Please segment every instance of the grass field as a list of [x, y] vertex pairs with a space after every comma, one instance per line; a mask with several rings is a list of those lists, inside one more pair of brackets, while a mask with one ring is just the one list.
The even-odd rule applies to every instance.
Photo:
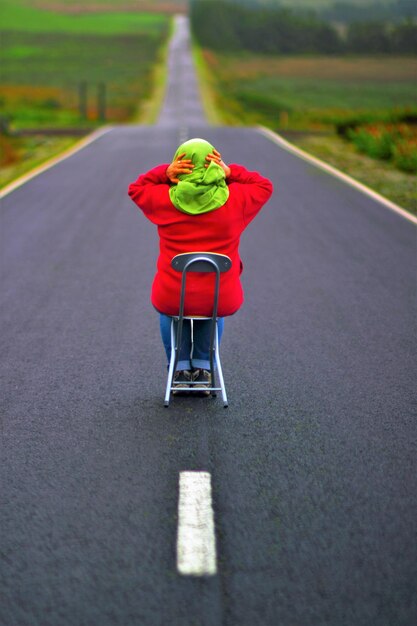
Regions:
[[40, 8], [49, 9], [53, 7], [55, 11], [72, 14], [81, 13], [114, 12], [126, 11], [131, 12], [149, 12], [170, 14], [184, 12], [188, 9], [188, 0], [36, 0], [35, 5]]
[[[206, 110], [214, 123], [254, 125], [261, 124], [279, 132], [290, 134], [292, 142], [355, 177], [413, 213], [417, 213], [416, 177], [411, 173], [399, 171], [393, 163], [377, 161], [359, 153], [352, 144], [339, 138], [335, 131], [335, 125], [354, 116], [365, 117], [370, 121], [385, 120], [406, 111], [416, 113], [416, 91], [417, 59], [402, 57], [269, 57], [257, 55], [221, 55], [208, 51], [197, 50], [195, 54], [201, 80], [204, 84]], [[414, 138], [416, 130], [414, 125], [410, 130]], [[412, 137], [409, 144], [414, 151], [414, 141]], [[327, 133], [325, 137], [316, 133]]]
[[[335, 4], [335, 0], [269, 0], [269, 3], [291, 7], [298, 6], [309, 8], [311, 9], [318, 8], [328, 7]], [[349, 4], [358, 6], [370, 4], [374, 3], [375, 0], [344, 0], [344, 4]], [[393, 0], [380, 0], [381, 4], [388, 4], [393, 2]], [[258, 0], [259, 4], [261, 4], [263, 0]]]
[[[112, 36], [39, 33], [6, 32], [3, 36], [3, 64], [1, 94], [4, 115], [10, 116], [15, 127], [34, 125], [64, 125], [77, 123], [78, 115], [77, 105], [79, 84], [86, 81], [90, 87], [89, 118], [94, 116], [97, 83], [106, 83], [108, 99], [108, 111], [107, 116], [110, 121], [125, 121], [135, 113], [141, 100], [149, 94], [151, 87], [151, 71], [167, 33], [167, 26], [157, 35], [124, 35]], [[55, 91], [43, 99], [36, 96], [37, 90], [40, 94], [47, 87]]]
[[[43, 8], [47, 3], [18, 0], [2, 0], [1, 16], [2, 64], [0, 91], [0, 117], [8, 121], [11, 131], [26, 128], [97, 126], [103, 121], [98, 119], [98, 84], [106, 84], [106, 122], [123, 122], [140, 118], [144, 105], [153, 92], [155, 71], [164, 53], [170, 30], [170, 19], [168, 15], [123, 10], [115, 13], [115, 8], [126, 9], [124, 2], [111, 2], [112, 12], [97, 12], [97, 4], [87, 0], [73, 13], [68, 14], [62, 11], [63, 7], [77, 8], [75, 3], [54, 0], [47, 4], [55, 10]], [[70, 140], [58, 139], [32, 139], [3, 136], [0, 145], [0, 164], [7, 174], [0, 179], [5, 184], [21, 171], [22, 164], [28, 167], [41, 156], [47, 158]], [[83, 82], [87, 85], [87, 99], [85, 113], [80, 101], [80, 86]]]
[[[16, 127], [31, 125], [67, 125], [79, 121], [77, 108], [79, 84], [85, 81], [90, 87], [90, 110], [87, 116], [91, 121], [94, 114], [95, 98], [92, 92], [96, 90], [98, 83], [105, 83], [107, 88], [108, 114], [109, 121], [124, 121], [133, 115], [142, 99], [148, 96], [151, 88], [152, 70], [169, 32], [169, 17], [159, 14], [133, 13], [109, 13], [68, 15], [54, 11], [41, 9], [23, 0], [3, 0], [2, 15], [2, 67], [0, 93], [3, 116], [8, 116]], [[54, 93], [42, 99], [36, 95], [46, 88], [54, 89]], [[88, 1], [83, 10], [88, 9]]]
[[[126, 5], [122, 2], [112, 2], [112, 11], [91, 11], [92, 5], [97, 7], [97, 3], [79, 2], [77, 11], [67, 13], [61, 9], [67, 4], [61, 0], [57, 0], [46, 3], [35, 3], [28, 0], [1, 0], [1, 31], [37, 32], [42, 33], [49, 32], [54, 33], [108, 35], [113, 36], [118, 35], [158, 33], [162, 22], [167, 20], [165, 16], [155, 13], [139, 12], [135, 10], [123, 10]], [[119, 5], [120, 10], [116, 10]]]
[[52, 157], [59, 154], [74, 145], [77, 140], [71, 137], [52, 137], [36, 136], [24, 139], [18, 138], [14, 138], [8, 139], [0, 136], [0, 150], [7, 152], [8, 162], [3, 164], [0, 170], [0, 189], [18, 177], [26, 173]]
[[276, 129], [283, 124], [293, 128], [327, 127], [337, 116], [350, 115], [355, 111], [373, 111], [377, 115], [384, 111], [415, 106], [416, 92], [417, 59], [413, 57], [273, 57], [246, 54], [242, 55], [219, 55], [207, 50], [203, 56], [213, 78], [213, 86], [217, 86], [218, 100], [225, 117], [231, 123], [241, 120], [247, 123], [260, 122]]
[[339, 169], [407, 210], [417, 217], [417, 181], [415, 175], [400, 171], [390, 163], [376, 160], [359, 153], [352, 144], [347, 142], [336, 136], [319, 136], [302, 134], [297, 138], [289, 137], [290, 141], [302, 149]]

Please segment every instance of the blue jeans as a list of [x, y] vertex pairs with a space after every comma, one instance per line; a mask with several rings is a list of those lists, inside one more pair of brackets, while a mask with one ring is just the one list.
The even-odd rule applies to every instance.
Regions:
[[[193, 346], [191, 339], [191, 325], [190, 320], [184, 320], [182, 334], [182, 343], [176, 370], [190, 370], [193, 368], [210, 369], [209, 351], [210, 343], [210, 338], [211, 320], [194, 320], [193, 325]], [[169, 364], [171, 356], [171, 322], [172, 318], [160, 313], [160, 327], [161, 335]], [[218, 331], [219, 345], [223, 333], [224, 325], [224, 318], [218, 318]], [[177, 323], [174, 324], [174, 331], [176, 334]]]

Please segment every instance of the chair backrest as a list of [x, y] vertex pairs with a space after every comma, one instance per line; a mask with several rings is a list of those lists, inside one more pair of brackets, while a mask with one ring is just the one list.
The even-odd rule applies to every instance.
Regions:
[[232, 261], [227, 255], [205, 252], [192, 252], [176, 255], [171, 262], [171, 266], [176, 270], [180, 272], [186, 271], [195, 272], [217, 272], [217, 269], [220, 273], [227, 272], [232, 266]]
[[212, 320], [210, 336], [210, 365], [212, 376], [214, 376], [213, 361], [213, 348], [215, 335], [220, 285], [220, 273], [227, 272], [232, 266], [232, 261], [227, 255], [205, 252], [192, 252], [176, 255], [171, 262], [171, 266], [176, 270], [182, 274], [180, 302], [176, 344], [176, 353], [174, 365], [174, 371], [178, 361], [179, 353], [178, 346], [181, 346], [185, 302], [186, 280], [188, 272], [203, 272], [201, 273], [215, 272], [215, 285], [213, 303]]
[[232, 261], [227, 255], [205, 252], [193, 252], [176, 255], [171, 262], [171, 266], [179, 272], [182, 272], [180, 304], [179, 318], [182, 320], [184, 313], [184, 307], [186, 284], [186, 277], [189, 272], [216, 272], [212, 320], [214, 320], [217, 316], [220, 282], [220, 273], [228, 271], [232, 266]]

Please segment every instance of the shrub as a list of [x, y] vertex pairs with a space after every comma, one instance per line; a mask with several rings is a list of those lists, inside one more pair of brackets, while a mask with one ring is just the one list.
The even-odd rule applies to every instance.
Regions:
[[398, 168], [403, 171], [413, 173], [417, 173], [417, 138], [413, 138], [409, 139], [401, 139], [395, 146], [393, 152], [393, 161]]
[[62, 108], [62, 105], [57, 99], [53, 98], [46, 98], [41, 104], [42, 107], [51, 110], [58, 109]]
[[15, 163], [19, 160], [19, 156], [16, 144], [17, 144], [17, 140], [0, 134], [0, 166], [5, 167], [9, 166]]
[[360, 127], [359, 129], [349, 131], [348, 137], [357, 147], [360, 151], [374, 158], [386, 160], [390, 159], [392, 157], [394, 148], [395, 134], [391, 132], [385, 127], [375, 125], [373, 126]]
[[352, 115], [344, 115], [330, 121], [335, 125], [336, 131], [338, 135], [347, 139], [351, 131], [363, 126], [377, 123], [396, 124], [417, 124], [417, 108], [411, 107], [406, 108], [394, 110], [366, 111]]
[[376, 124], [366, 125], [351, 129], [347, 131], [347, 138], [355, 144], [360, 151], [374, 158], [387, 160], [391, 159], [398, 169], [412, 173], [417, 172], [417, 126], [403, 123], [401, 124]]

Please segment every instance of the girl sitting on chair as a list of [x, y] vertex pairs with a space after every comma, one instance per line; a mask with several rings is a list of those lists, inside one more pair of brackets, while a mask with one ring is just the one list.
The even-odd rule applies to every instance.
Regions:
[[[160, 240], [160, 251], [151, 296], [152, 303], [160, 314], [160, 326], [162, 339], [169, 363], [171, 354], [171, 317], [179, 314], [181, 275], [171, 267], [171, 259], [178, 254], [197, 251], [226, 254], [232, 261], [232, 268], [221, 276], [218, 309], [218, 328], [220, 341], [224, 324], [224, 317], [234, 314], [243, 303], [243, 292], [240, 280], [243, 266], [239, 254], [240, 235], [269, 199], [273, 190], [272, 183], [257, 172], [250, 172], [240, 165], [224, 163], [219, 152], [207, 141], [197, 138], [187, 141], [178, 147], [171, 164], [160, 165], [143, 174], [129, 186], [129, 195], [149, 220], [157, 226]], [[194, 322], [192, 355], [190, 324], [184, 321], [182, 344], [174, 378], [174, 384], [178, 393], [186, 393], [190, 382], [198, 383], [202, 395], [211, 395], [205, 389], [211, 385], [209, 355], [211, 320]], [[192, 273], [187, 277], [184, 315], [212, 316], [214, 282], [211, 274]]]

